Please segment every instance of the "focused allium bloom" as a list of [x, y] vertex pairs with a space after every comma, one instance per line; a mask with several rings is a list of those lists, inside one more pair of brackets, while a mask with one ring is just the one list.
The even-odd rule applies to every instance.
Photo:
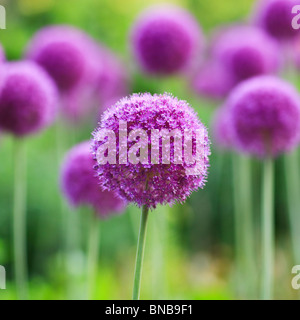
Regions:
[[221, 63], [236, 83], [255, 76], [265, 74], [276, 73], [280, 66], [281, 59], [279, 47], [276, 41], [274, 40], [263, 31], [256, 27], [242, 26], [233, 26], [222, 32], [216, 40], [212, 49], [214, 58]]
[[29, 45], [27, 50], [26, 57], [33, 60], [42, 66], [52, 77], [61, 91], [67, 91], [74, 88], [88, 77], [91, 70], [90, 63], [90, 45], [91, 39], [81, 31], [69, 26], [50, 26], [42, 29], [34, 36]]
[[212, 123], [212, 135], [213, 143], [219, 147], [221, 149], [227, 150], [232, 148], [232, 129], [230, 119], [230, 113], [228, 109], [224, 106], [223, 106], [219, 108], [218, 108], [214, 115]]
[[5, 64], [3, 68], [3, 76], [0, 83], [0, 128], [17, 136], [21, 136], [36, 133], [48, 126], [54, 121], [57, 109], [58, 96], [55, 84], [45, 71], [36, 64], [32, 62], [25, 62], [15, 62]]
[[292, 25], [292, 21], [294, 16], [292, 13], [292, 8], [296, 5], [300, 4], [299, 0], [260, 0], [254, 11], [254, 18], [258, 26], [262, 27], [265, 31], [275, 38], [281, 41], [292, 39], [298, 35], [298, 30], [293, 29]]
[[94, 164], [91, 151], [90, 142], [88, 141], [77, 145], [70, 150], [66, 156], [62, 167], [61, 176], [61, 187], [64, 194], [72, 206], [77, 207], [81, 205], [87, 205], [93, 207], [97, 214], [101, 217], [106, 217], [114, 213], [121, 213], [125, 208], [125, 202], [118, 197], [115, 193], [104, 190], [100, 187], [98, 179], [95, 175], [95, 171], [93, 170]]
[[133, 53], [143, 70], [149, 73], [166, 75], [178, 72], [183, 70], [191, 65], [193, 61], [201, 51], [203, 43], [202, 31], [194, 17], [183, 9], [171, 6], [159, 6], [146, 11], [141, 14], [138, 18], [132, 29], [131, 41]]
[[263, 157], [269, 155], [274, 156], [289, 151], [297, 146], [299, 142], [300, 124], [300, 98], [295, 88], [288, 83], [274, 77], [268, 76], [260, 76], [244, 82], [234, 89], [228, 100], [226, 108], [230, 108], [230, 114], [232, 129], [232, 134], [233, 142], [237, 148], [248, 153]]
[[231, 90], [235, 84], [235, 82], [231, 76], [227, 71], [222, 64], [214, 61], [210, 61], [203, 66], [192, 80], [192, 85], [195, 92], [201, 96], [212, 99], [222, 99], [226, 97]]
[[[210, 153], [209, 140], [206, 128], [199, 120], [196, 114], [189, 104], [167, 94], [161, 95], [135, 94], [121, 100], [104, 112], [98, 128], [94, 133], [93, 145], [94, 160], [98, 162], [95, 167], [103, 188], [110, 190], [116, 190], [122, 198], [139, 206], [145, 205], [149, 208], [155, 208], [157, 204], [173, 204], [177, 201], [182, 203], [193, 191], [203, 187], [206, 181], [208, 166], [208, 157]], [[99, 136], [105, 130], [112, 130], [116, 136], [116, 160], [115, 164], [110, 162], [99, 164], [98, 149], [107, 141]], [[182, 163], [182, 150], [187, 143], [188, 135], [193, 139], [192, 148], [192, 154], [197, 156], [195, 161], [188, 162], [185, 151]], [[132, 151], [134, 155], [145, 156], [145, 161], [139, 160], [135, 162], [129, 161], [131, 148], [139, 144], [139, 151]], [[170, 149], [164, 156], [170, 156], [169, 161], [162, 161], [163, 152], [158, 152], [166, 142]], [[195, 165], [199, 170], [193, 175], [188, 172], [191, 167], [188, 163]], [[135, 140], [131, 135], [133, 130], [143, 130]], [[174, 140], [167, 137], [172, 131], [177, 129]], [[125, 138], [119, 138], [119, 130], [123, 133]], [[121, 126], [121, 122], [126, 122], [125, 127]], [[202, 133], [201, 137], [197, 137], [198, 132]], [[158, 153], [155, 160], [155, 149]], [[152, 135], [154, 130], [158, 136]], [[146, 134], [141, 140], [142, 133]], [[158, 139], [161, 133], [162, 140]]]

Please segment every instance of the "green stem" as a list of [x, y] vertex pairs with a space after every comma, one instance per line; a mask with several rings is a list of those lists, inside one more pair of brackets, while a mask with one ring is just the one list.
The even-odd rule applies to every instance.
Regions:
[[274, 166], [272, 158], [268, 158], [264, 160], [263, 169], [262, 209], [262, 259], [262, 270], [263, 274], [262, 283], [262, 299], [267, 300], [271, 300], [273, 297], [273, 290], [274, 282], [273, 284], [274, 268], [275, 246], [274, 205], [273, 191], [274, 183]]
[[149, 208], [148, 207], [144, 205], [142, 209], [142, 212], [140, 226], [139, 234], [137, 251], [136, 258], [135, 273], [134, 277], [133, 296], [133, 300], [139, 300], [140, 292], [140, 285], [141, 281], [142, 269], [144, 253], [145, 242], [147, 225], [148, 216], [149, 212]]
[[249, 298], [255, 298], [256, 285], [255, 282], [256, 278], [255, 251], [255, 232], [253, 214], [253, 208], [252, 204], [253, 199], [252, 190], [252, 172], [251, 159], [248, 157], [240, 156], [239, 161], [239, 169], [240, 183], [239, 187], [240, 191], [240, 200], [243, 207], [240, 213], [242, 217], [241, 220], [242, 245], [243, 261], [243, 270], [247, 275], [247, 286], [246, 291]]
[[88, 257], [88, 299], [92, 300], [95, 294], [96, 283], [97, 273], [97, 266], [99, 253], [100, 239], [100, 226], [99, 222], [94, 213], [93, 212], [90, 220], [89, 233]]
[[15, 170], [14, 187], [13, 226], [14, 250], [15, 278], [16, 280], [17, 296], [19, 300], [27, 300], [27, 266], [26, 233], [26, 151], [24, 141], [16, 140], [15, 147], [15, 162], [14, 166]]
[[284, 161], [285, 167], [286, 185], [287, 189], [288, 209], [292, 239], [292, 244], [295, 263], [298, 264], [300, 263], [300, 251], [299, 247], [300, 239], [300, 214], [299, 216], [300, 200], [299, 194], [300, 186], [299, 158], [297, 150], [290, 154], [286, 155]]

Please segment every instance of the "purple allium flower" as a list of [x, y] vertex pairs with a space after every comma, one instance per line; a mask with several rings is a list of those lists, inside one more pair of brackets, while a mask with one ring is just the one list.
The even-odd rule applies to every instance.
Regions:
[[90, 66], [90, 45], [91, 39], [85, 34], [79, 30], [68, 26], [51, 26], [40, 30], [33, 38], [27, 49], [26, 57], [33, 60], [42, 66], [51, 76], [55, 81], [60, 90], [67, 91], [76, 87], [81, 81], [89, 76]]
[[195, 92], [201, 96], [212, 99], [224, 99], [231, 90], [235, 84], [229, 72], [225, 69], [223, 65], [219, 63], [214, 61], [210, 61], [204, 65], [196, 75], [193, 80], [192, 84]]
[[273, 37], [279, 40], [288, 40], [293, 38], [298, 35], [298, 30], [293, 29], [292, 24], [292, 20], [294, 16], [292, 13], [292, 9], [295, 5], [300, 4], [299, 0], [262, 0], [259, 1], [254, 13], [254, 18], [257, 23], [257, 25], [261, 27]]
[[171, 6], [159, 6], [146, 11], [139, 16], [133, 27], [131, 38], [134, 56], [145, 71], [149, 73], [166, 75], [182, 71], [191, 65], [196, 57], [197, 53], [201, 51], [203, 39], [202, 32], [195, 18], [183, 9]]
[[232, 134], [233, 142], [237, 148], [248, 153], [263, 157], [270, 155], [275, 156], [281, 153], [289, 151], [298, 145], [300, 128], [300, 98], [296, 90], [292, 85], [274, 77], [268, 76], [261, 76], [246, 81], [234, 89], [228, 100], [227, 106], [230, 110], [232, 127]]
[[[208, 157], [210, 153], [209, 140], [206, 128], [199, 120], [196, 114], [187, 102], [179, 100], [167, 94], [161, 95], [152, 95], [148, 93], [135, 94], [127, 98], [124, 98], [104, 112], [99, 127], [94, 133], [93, 146], [94, 158], [96, 162], [98, 149], [105, 141], [97, 139], [103, 129], [111, 129], [116, 135], [116, 151], [117, 159], [121, 158], [120, 152], [121, 147], [128, 151], [134, 144], [127, 136], [135, 129], [141, 129], [148, 134], [144, 147], [147, 151], [147, 162], [134, 164], [125, 160], [125, 164], [113, 164], [108, 163], [101, 165], [98, 162], [95, 168], [99, 176], [102, 187], [109, 190], [116, 190], [122, 198], [141, 206], [145, 205], [151, 208], [155, 208], [157, 204], [172, 204], [176, 201], [183, 202], [193, 191], [203, 187], [206, 181], [208, 166]], [[195, 142], [195, 135], [198, 130], [204, 134], [197, 142], [202, 146], [197, 149], [197, 154], [200, 155], [202, 166], [196, 175], [188, 175], [188, 167], [185, 157], [181, 165], [174, 161], [176, 149], [174, 139], [170, 144], [171, 155], [169, 164], [163, 164], [161, 151], [156, 163], [152, 159], [152, 151], [162, 149], [162, 141], [151, 138], [153, 129], [160, 131], [166, 129], [168, 133], [176, 129], [184, 136], [184, 145], [187, 132], [191, 134]], [[125, 145], [123, 140], [119, 143], [119, 128], [119, 121], [127, 121], [127, 132], [125, 138]], [[195, 153], [195, 143], [193, 144], [193, 156]], [[179, 139], [179, 148], [182, 143]]]
[[265, 32], [258, 28], [246, 26], [234, 26], [222, 32], [215, 43], [213, 50], [213, 54], [216, 60], [220, 62], [236, 83], [257, 75], [268, 74], [277, 72], [280, 66], [281, 59], [279, 47], [276, 41], [269, 37]]
[[88, 141], [77, 145], [70, 150], [66, 156], [62, 167], [61, 176], [61, 187], [64, 194], [72, 206], [77, 207], [81, 205], [88, 205], [92, 207], [101, 218], [107, 217], [114, 213], [121, 213], [125, 208], [125, 202], [118, 197], [115, 193], [104, 190], [101, 189], [98, 179], [95, 175], [93, 158], [91, 152], [90, 142]]
[[230, 120], [230, 113], [229, 109], [224, 106], [223, 106], [219, 108], [218, 108], [215, 113], [213, 118], [212, 127], [212, 133], [213, 141], [220, 149], [224, 149], [226, 150], [231, 149], [232, 145], [232, 128]]
[[4, 130], [12, 133], [17, 136], [22, 136], [39, 132], [46, 127], [52, 124], [56, 115], [58, 98], [56, 87], [54, 83], [44, 70], [34, 63], [25, 61], [5, 64], [3, 68], [3, 75], [0, 86], [0, 128]]

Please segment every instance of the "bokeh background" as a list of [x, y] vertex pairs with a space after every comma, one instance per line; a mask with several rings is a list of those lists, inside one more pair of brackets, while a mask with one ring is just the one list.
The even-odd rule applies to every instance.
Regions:
[[[184, 205], [177, 205], [172, 208], [160, 206], [150, 214], [141, 296], [145, 299], [231, 299], [240, 298], [236, 278], [234, 258], [234, 224], [232, 186], [232, 169], [228, 155], [222, 154], [212, 146], [211, 167], [206, 187], [193, 194]], [[87, 227], [90, 209], [71, 210], [62, 197], [59, 186], [59, 166], [55, 142], [56, 128], [54, 126], [42, 134], [27, 140], [28, 160], [28, 189], [27, 226], [30, 299], [84, 299], [86, 295], [86, 249], [88, 232]], [[69, 24], [80, 28], [111, 49], [123, 59], [130, 70], [131, 92], [171, 93], [180, 98], [189, 101], [198, 113], [201, 120], [210, 128], [212, 114], [218, 105], [195, 96], [186, 80], [180, 77], [157, 78], [144, 76], [135, 65], [128, 44], [128, 36], [132, 23], [142, 9], [162, 1], [146, 0], [59, 0], [0, 0], [0, 4], [7, 8], [7, 30], [0, 30], [0, 39], [9, 60], [16, 60], [21, 58], [29, 40], [38, 29], [50, 24]], [[127, 209], [125, 214], [100, 222], [101, 232], [96, 299], [131, 299], [138, 226], [140, 214], [138, 209], [131, 205]], [[13, 168], [13, 140], [8, 136], [1, 136], [0, 145], [0, 264], [7, 268], [7, 290], [0, 290], [0, 299], [16, 299], [13, 277], [12, 213]], [[276, 160], [276, 206], [277, 246], [276, 269], [276, 298], [297, 298], [297, 292], [291, 288], [291, 269], [293, 265], [289, 232], [281, 158]], [[217, 27], [235, 22], [247, 22], [254, 0], [209, 0], [176, 0], [163, 2], [178, 5], [188, 9], [195, 15], [207, 36]], [[92, 121], [76, 129], [76, 133], [73, 137], [66, 123], [63, 146], [65, 152], [77, 142], [89, 139], [96, 123]], [[258, 195], [260, 191], [260, 163], [253, 160], [254, 192]], [[258, 221], [259, 201], [254, 203]], [[64, 255], [68, 252], [66, 264]]]

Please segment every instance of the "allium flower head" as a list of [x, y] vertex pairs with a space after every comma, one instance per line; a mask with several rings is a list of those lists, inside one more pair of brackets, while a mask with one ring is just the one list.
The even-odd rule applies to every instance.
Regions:
[[26, 57], [33, 60], [39, 64], [49, 73], [61, 91], [70, 90], [75, 87], [85, 78], [86, 78], [89, 71], [89, 65], [90, 57], [89, 53], [90, 47], [90, 38], [82, 32], [74, 28], [67, 26], [51, 26], [40, 30], [33, 38], [27, 49]]
[[300, 5], [299, 0], [260, 0], [255, 10], [254, 14], [254, 18], [256, 21], [258, 26], [262, 27], [268, 33], [275, 38], [279, 40], [288, 40], [293, 38], [297, 36], [298, 30], [293, 29], [292, 24], [292, 20], [294, 16], [292, 13], [292, 8], [296, 5]]
[[[208, 157], [210, 153], [209, 140], [206, 129], [188, 103], [177, 99], [168, 94], [160, 95], [146, 94], [135, 94], [127, 98], [122, 99], [103, 114], [99, 127], [94, 133], [93, 145], [94, 158], [97, 162], [95, 169], [98, 173], [101, 185], [108, 190], [116, 190], [121, 197], [140, 206], [146, 205], [150, 208], [155, 208], [157, 204], [172, 204], [177, 201], [182, 202], [194, 191], [204, 186], [206, 180], [208, 168]], [[98, 157], [98, 149], [106, 142], [98, 136], [104, 129], [113, 131], [116, 136], [116, 157], [117, 161], [115, 164], [109, 163], [99, 164]], [[194, 156], [197, 151], [196, 161], [188, 162], [186, 153], [184, 151], [184, 157], [182, 162], [174, 160], [182, 159], [182, 151], [187, 143], [187, 134], [193, 139], [192, 150]], [[134, 163], [129, 160], [130, 151], [139, 141], [140, 147], [139, 151], [134, 151], [135, 155], [142, 155], [142, 147], [145, 152], [145, 161], [138, 161]], [[162, 145], [165, 138], [170, 148], [166, 155], [170, 161], [162, 161]], [[193, 175], [189, 175], [190, 164], [195, 164], [199, 170]], [[140, 132], [135, 140], [131, 135], [134, 130], [142, 131], [145, 135], [142, 140]], [[166, 136], [178, 129], [179, 135], [173, 135], [173, 140]], [[125, 136], [125, 140], [119, 137], [119, 129]], [[196, 137], [197, 132], [202, 132], [201, 138]], [[195, 146], [195, 139], [198, 139], [199, 147]], [[159, 156], [154, 160], [155, 149]], [[126, 122], [125, 127], [121, 126], [120, 121]], [[124, 147], [127, 154], [123, 155]], [[158, 138], [152, 133], [158, 133]], [[158, 139], [160, 134], [163, 139]]]
[[256, 27], [240, 26], [235, 26], [226, 30], [218, 37], [213, 49], [213, 54], [217, 60], [225, 67], [226, 72], [228, 72], [236, 83], [258, 75], [274, 73], [278, 71], [280, 64], [280, 53], [278, 43], [270, 37], [263, 31]]
[[98, 179], [95, 175], [93, 168], [94, 164], [91, 151], [90, 142], [88, 141], [77, 145], [70, 150], [66, 156], [62, 167], [61, 178], [61, 187], [64, 194], [72, 206], [77, 207], [81, 205], [87, 205], [93, 207], [97, 214], [101, 217], [106, 217], [114, 213], [121, 213], [125, 208], [125, 202], [118, 197], [114, 192], [105, 191], [100, 187]]
[[235, 84], [235, 82], [230, 74], [224, 67], [222, 64], [214, 61], [210, 61], [203, 66], [196, 75], [193, 79], [193, 83], [192, 84], [195, 92], [201, 96], [212, 99], [222, 99], [226, 97], [231, 90]]
[[202, 32], [194, 17], [182, 9], [174, 6], [159, 6], [146, 11], [141, 14], [134, 25], [132, 31], [132, 45], [133, 53], [143, 70], [149, 73], [166, 75], [182, 71], [191, 65], [198, 51], [201, 52], [202, 42]]
[[228, 109], [224, 106], [218, 108], [214, 115], [213, 121], [212, 124], [212, 133], [213, 143], [219, 147], [221, 149], [231, 149], [232, 147], [232, 128], [230, 120], [230, 113]]
[[17, 136], [22, 136], [39, 132], [39, 131], [52, 124], [56, 115], [58, 98], [55, 84], [45, 71], [33, 62], [27, 62], [22, 62], [7, 63], [3, 68], [3, 76], [0, 85], [0, 128], [4, 130], [12, 133]]
[[266, 156], [274, 156], [288, 151], [295, 147], [299, 143], [300, 121], [300, 98], [296, 90], [288, 83], [274, 77], [266, 76], [261, 76], [246, 81], [234, 89], [228, 100], [227, 108], [230, 108], [230, 114], [232, 126], [233, 140], [236, 147], [248, 153], [263, 157]]

